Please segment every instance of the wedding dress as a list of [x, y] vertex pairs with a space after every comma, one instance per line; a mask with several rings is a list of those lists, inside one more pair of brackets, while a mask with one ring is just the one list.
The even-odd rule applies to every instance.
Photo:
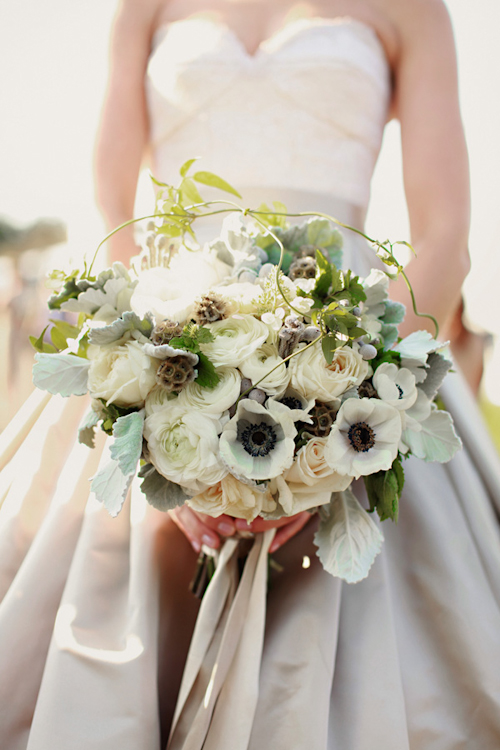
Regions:
[[[497, 460], [468, 391], [458, 373], [449, 376], [442, 393], [465, 446], [448, 465], [405, 461], [406, 482], [398, 525], [383, 523], [385, 543], [366, 580], [350, 586], [324, 572], [313, 546], [314, 520], [274, 556], [284, 569], [273, 573], [266, 606], [266, 549], [270, 535], [258, 535], [239, 588], [235, 591], [233, 540], [225, 545], [217, 575], [203, 600], [186, 668], [170, 748], [213, 750], [490, 750], [500, 747], [500, 482]], [[194, 552], [167, 516], [149, 507], [135, 487], [121, 515], [114, 519], [88, 494], [88, 479], [97, 471], [104, 438], [94, 452], [74, 442], [83, 400], [35, 397], [4, 437], [0, 456], [13, 457], [2, 475], [0, 531], [0, 750], [159, 750], [161, 725], [170, 721], [198, 607], [186, 590], [195, 562]], [[228, 26], [196, 17], [162, 27], [156, 37], [147, 76], [155, 175], [175, 182], [181, 163], [200, 154], [200, 168], [216, 172], [242, 191], [245, 205], [281, 199], [290, 211], [321, 210], [357, 227], [362, 225], [390, 98], [390, 72], [382, 46], [373, 29], [353, 19], [305, 19], [287, 26], [250, 56]], [[365, 272], [374, 259], [366, 243], [346, 233], [345, 265]], [[216, 660], [206, 634], [214, 634]]]

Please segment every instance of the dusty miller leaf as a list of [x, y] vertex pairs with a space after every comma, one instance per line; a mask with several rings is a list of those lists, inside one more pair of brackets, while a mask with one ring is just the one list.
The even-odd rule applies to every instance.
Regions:
[[122, 316], [106, 326], [91, 329], [89, 333], [89, 343], [100, 346], [112, 343], [121, 339], [127, 331], [138, 330], [149, 338], [153, 325], [152, 317], [148, 312], [143, 320], [135, 313], [131, 311], [125, 311]]
[[385, 311], [382, 317], [380, 318], [382, 322], [388, 325], [398, 325], [404, 320], [406, 309], [404, 304], [391, 300], [385, 300], [384, 304], [385, 306]]
[[368, 513], [364, 510], [351, 490], [333, 493], [329, 506], [323, 506], [320, 513], [321, 520], [319, 528], [314, 538], [314, 542], [318, 548], [317, 554], [327, 572], [350, 583], [358, 582], [367, 576], [375, 558], [381, 550], [383, 537], [378, 527]]
[[403, 339], [394, 347], [394, 351], [398, 352], [402, 358], [415, 359], [425, 363], [428, 354], [437, 350], [443, 347], [443, 343], [436, 341], [428, 331], [420, 330], [410, 334]]
[[112, 517], [116, 517], [121, 510], [134, 475], [132, 474], [125, 476], [121, 470], [119, 465], [116, 461], [112, 460], [97, 473], [92, 480], [91, 485], [91, 489], [96, 496], [97, 500], [103, 504]]
[[85, 445], [91, 449], [95, 448], [95, 430], [98, 423], [102, 417], [91, 408], [80, 424], [78, 431], [78, 442]]
[[38, 353], [34, 356], [36, 361], [33, 367], [33, 381], [35, 386], [54, 395], [58, 394], [64, 397], [72, 395], [83, 395], [87, 393], [88, 372], [90, 365], [89, 361], [77, 356], [66, 354], [54, 354]]
[[436, 409], [432, 411], [429, 417], [420, 423], [420, 431], [404, 430], [402, 437], [404, 442], [410, 449], [413, 455], [427, 462], [447, 463], [463, 445], [456, 433], [451, 416], [448, 412]]
[[110, 453], [113, 460], [117, 461], [123, 474], [128, 475], [136, 473], [137, 465], [141, 455], [143, 440], [143, 429], [145, 414], [143, 410], [119, 417], [113, 425], [113, 435], [115, 439], [110, 449]]
[[419, 386], [430, 399], [434, 399], [446, 375], [452, 366], [452, 362], [436, 352], [433, 352], [428, 356], [427, 363], [426, 377], [423, 383]]
[[143, 478], [140, 488], [149, 504], [161, 511], [165, 512], [183, 504], [188, 497], [189, 497], [180, 486], [168, 480], [156, 471], [155, 467], [150, 464], [145, 464], [140, 470], [138, 476]]

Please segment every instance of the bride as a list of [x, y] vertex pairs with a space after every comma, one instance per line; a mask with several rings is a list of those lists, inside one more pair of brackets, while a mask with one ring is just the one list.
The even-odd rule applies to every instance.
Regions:
[[[88, 479], [96, 470], [99, 453], [73, 443], [81, 410], [78, 400], [50, 401], [7, 468], [5, 486], [11, 485], [0, 516], [0, 744], [7, 749], [155, 750], [165, 747], [174, 721], [169, 749], [237, 750], [312, 748], [316, 750], [491, 750], [500, 745], [500, 543], [497, 514], [500, 510], [500, 485], [495, 458], [467, 389], [458, 374], [451, 376], [442, 394], [464, 442], [464, 449], [448, 466], [408, 461], [399, 527], [384, 525], [385, 544], [367, 579], [350, 587], [325, 573], [314, 554], [314, 520], [306, 513], [281, 521], [272, 546], [283, 572], [273, 573], [265, 611], [265, 586], [256, 586], [236, 636], [229, 628], [223, 635], [239, 641], [210, 722], [196, 693], [217, 683], [216, 669], [203, 662], [192, 690], [179, 689], [190, 644], [190, 664], [202, 650], [204, 629], [217, 596], [207, 594], [200, 611], [188, 588], [202, 543], [217, 549], [238, 531], [260, 532], [272, 524], [257, 520], [249, 527], [226, 516], [214, 520], [183, 507], [167, 517], [137, 499], [115, 520], [88, 495]], [[458, 106], [455, 55], [449, 19], [441, 0], [338, 0], [297, 4], [251, 0], [122, 0], [114, 30], [110, 83], [97, 150], [97, 189], [110, 228], [131, 218], [139, 169], [148, 148], [155, 177], [172, 182], [185, 159], [201, 154], [204, 169], [215, 171], [242, 191], [245, 205], [282, 200], [290, 211], [318, 210], [361, 228], [368, 206], [370, 181], [387, 119], [395, 115], [401, 122], [405, 185], [416, 257], [408, 270], [421, 309], [433, 313], [444, 330], [459, 301], [460, 287], [468, 269], [467, 241], [469, 209], [467, 157]], [[371, 250], [347, 234], [345, 264], [363, 273], [372, 262]], [[136, 250], [132, 232], [124, 229], [111, 239], [111, 257], [126, 261]], [[396, 281], [390, 295], [408, 304], [405, 288]], [[423, 325], [408, 313], [406, 333]]]

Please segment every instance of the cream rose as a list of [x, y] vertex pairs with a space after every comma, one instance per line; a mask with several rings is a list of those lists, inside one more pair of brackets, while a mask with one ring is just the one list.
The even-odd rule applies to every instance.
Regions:
[[[283, 358], [279, 357], [277, 347], [272, 344], [263, 344], [250, 356], [241, 362], [239, 369], [245, 377], [251, 379], [255, 384], [264, 377], [262, 381], [258, 383], [258, 387], [271, 396], [282, 395], [285, 391], [290, 380], [290, 374], [289, 370], [283, 362]], [[273, 371], [269, 372], [282, 362], [283, 364]]]
[[90, 345], [88, 349], [88, 355], [90, 362], [88, 381], [89, 391], [92, 397], [96, 399], [103, 399], [108, 403], [114, 403], [118, 406], [130, 407], [135, 406], [142, 406], [148, 394], [155, 385], [156, 377], [157, 363], [144, 353], [142, 345], [133, 339], [119, 345], [97, 346]]
[[261, 491], [238, 480], [229, 473], [221, 482], [202, 493], [186, 501], [189, 506], [195, 510], [214, 517], [225, 514], [238, 518], [243, 518], [249, 523], [263, 512], [273, 512], [277, 506], [269, 490]]
[[339, 348], [335, 351], [331, 365], [326, 362], [321, 346], [319, 342], [293, 357], [290, 361], [289, 368], [291, 376], [291, 385], [307, 398], [313, 398], [323, 401], [330, 401], [338, 397], [348, 389], [361, 383], [366, 377], [369, 371], [369, 365], [354, 348], [346, 346]]
[[158, 409], [145, 418], [144, 436], [147, 441], [151, 460], [158, 472], [171, 481], [195, 493], [203, 492], [210, 486], [220, 481], [227, 473], [219, 458], [219, 443], [220, 423], [210, 415], [196, 410], [188, 410], [180, 404], [168, 402], [163, 409]]
[[327, 463], [324, 454], [328, 437], [314, 437], [298, 451], [291, 467], [285, 472], [284, 477], [293, 493], [308, 493], [312, 487], [319, 492], [327, 491], [328, 493], [342, 491], [346, 489], [352, 481], [352, 477], [341, 475], [334, 471]]
[[187, 409], [198, 410], [215, 415], [218, 417], [235, 403], [240, 394], [241, 384], [241, 377], [237, 369], [229, 368], [220, 368], [217, 372], [220, 378], [219, 383], [213, 388], [203, 388], [194, 382], [189, 384], [180, 394], [178, 399], [178, 403]]
[[215, 338], [213, 342], [201, 345], [202, 351], [216, 367], [237, 367], [257, 350], [266, 340], [269, 334], [269, 328], [262, 322], [252, 315], [244, 314], [235, 315], [207, 326]]

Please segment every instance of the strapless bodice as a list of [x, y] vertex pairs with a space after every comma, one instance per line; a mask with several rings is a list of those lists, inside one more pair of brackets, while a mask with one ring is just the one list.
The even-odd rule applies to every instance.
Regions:
[[379, 151], [390, 99], [390, 69], [381, 43], [372, 27], [350, 18], [333, 19], [315, 18], [301, 19], [288, 25], [261, 45], [254, 55], [250, 55], [229, 27], [208, 18], [192, 17], [168, 24], [158, 30], [147, 71], [147, 86], [154, 173], [164, 179], [175, 180], [182, 162], [191, 157], [201, 156], [200, 168], [216, 172], [239, 188], [285, 188], [332, 196], [354, 205], [367, 208], [370, 182]]

